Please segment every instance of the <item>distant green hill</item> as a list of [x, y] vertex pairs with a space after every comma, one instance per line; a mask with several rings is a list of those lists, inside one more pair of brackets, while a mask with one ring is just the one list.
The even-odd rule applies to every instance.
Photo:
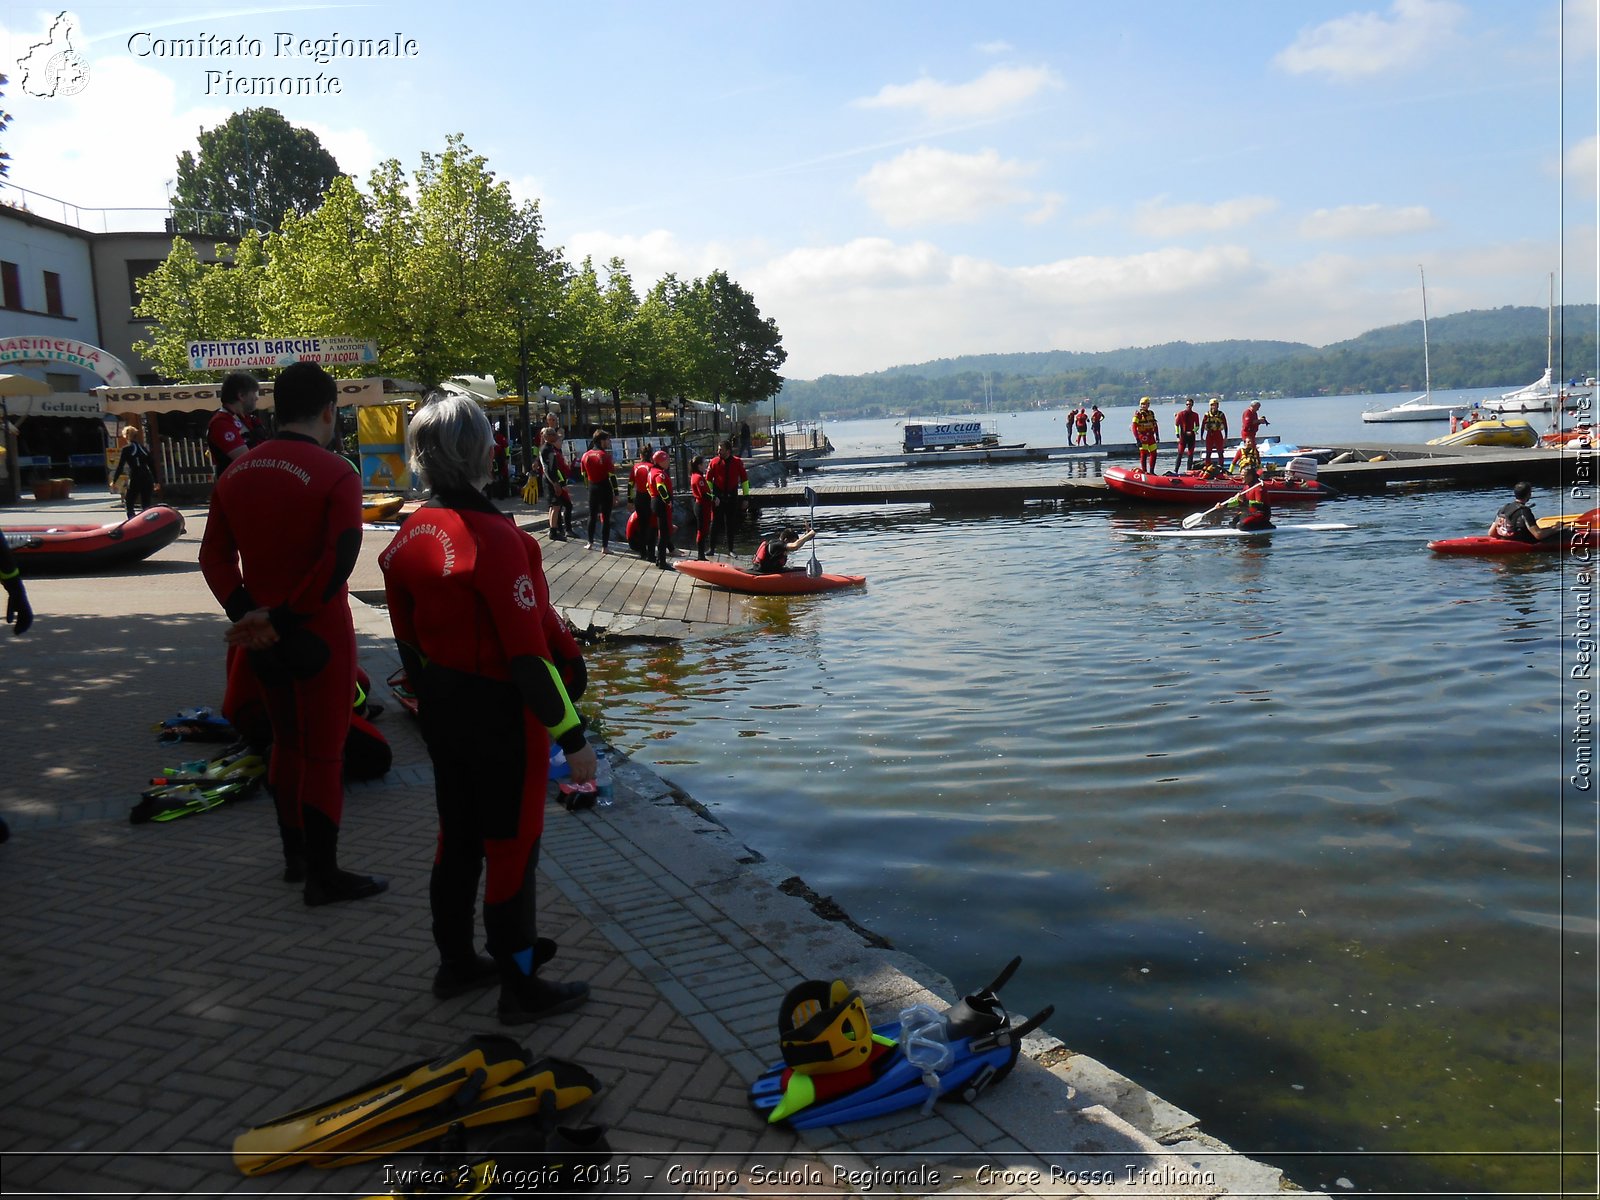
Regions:
[[[779, 404], [789, 417], [955, 414], [992, 408], [1053, 407], [1090, 397], [1101, 403], [1127, 403], [1143, 395], [1205, 394], [1332, 394], [1420, 390], [1423, 384], [1421, 319], [1381, 328], [1320, 348], [1293, 342], [1236, 340], [1201, 343], [1178, 342], [1101, 352], [1055, 351], [975, 355], [898, 366], [870, 374], [785, 382]], [[1434, 388], [1517, 386], [1531, 381], [1545, 369], [1546, 310], [1511, 306], [1449, 315], [1428, 321]], [[1594, 371], [1596, 305], [1571, 305], [1557, 311], [1558, 360], [1570, 375], [1586, 375]]]

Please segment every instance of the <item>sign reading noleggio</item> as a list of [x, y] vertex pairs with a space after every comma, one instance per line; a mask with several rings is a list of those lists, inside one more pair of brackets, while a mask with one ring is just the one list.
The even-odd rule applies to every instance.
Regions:
[[274, 369], [298, 362], [311, 362], [326, 366], [374, 363], [378, 358], [376, 341], [351, 337], [308, 336], [285, 338], [255, 338], [187, 342], [186, 347], [191, 370], [227, 370]]
[[340, 94], [345, 90], [341, 76], [321, 69], [340, 61], [389, 62], [420, 57], [419, 42], [399, 32], [373, 37], [351, 36], [335, 32], [324, 36], [306, 37], [282, 30], [265, 37], [204, 31], [190, 36], [160, 36], [147, 30], [130, 34], [125, 47], [137, 59], [228, 60], [235, 59], [276, 60], [272, 68], [282, 73], [258, 74], [219, 67], [205, 69], [204, 91], [205, 95], [276, 96]]

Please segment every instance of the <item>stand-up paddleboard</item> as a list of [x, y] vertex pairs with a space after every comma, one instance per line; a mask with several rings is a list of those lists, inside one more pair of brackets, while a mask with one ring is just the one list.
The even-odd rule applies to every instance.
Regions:
[[1356, 526], [1340, 523], [1299, 523], [1275, 525], [1270, 528], [1243, 530], [1229, 526], [1201, 526], [1193, 529], [1119, 530], [1127, 537], [1142, 538], [1216, 539], [1223, 538], [1258, 540], [1276, 536], [1315, 533], [1326, 533], [1350, 530]]
[[784, 595], [816, 593], [866, 584], [866, 577], [825, 573], [814, 577], [808, 575], [805, 567], [791, 567], [779, 572], [757, 573], [725, 562], [690, 560], [679, 560], [673, 564], [677, 571], [706, 584], [742, 593]]

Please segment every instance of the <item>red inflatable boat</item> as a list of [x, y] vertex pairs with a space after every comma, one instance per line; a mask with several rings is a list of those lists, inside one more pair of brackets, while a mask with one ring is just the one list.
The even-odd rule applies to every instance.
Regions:
[[[1213, 504], [1240, 492], [1245, 486], [1240, 478], [1233, 476], [1213, 477], [1197, 472], [1175, 475], [1144, 472], [1135, 468], [1108, 466], [1101, 473], [1109, 488], [1121, 494], [1155, 502], [1178, 504]], [[1316, 481], [1287, 476], [1265, 480], [1269, 504], [1295, 501], [1312, 501], [1331, 495], [1331, 491]]]
[[815, 578], [808, 577], [804, 567], [792, 567], [776, 573], [757, 573], [723, 562], [691, 560], [681, 560], [674, 563], [676, 570], [699, 581], [729, 590], [752, 594], [790, 595], [815, 593], [866, 584], [866, 577], [825, 573]]
[[24, 576], [98, 571], [139, 561], [176, 540], [185, 530], [184, 517], [174, 508], [157, 505], [123, 522], [99, 525], [5, 526], [5, 539]]

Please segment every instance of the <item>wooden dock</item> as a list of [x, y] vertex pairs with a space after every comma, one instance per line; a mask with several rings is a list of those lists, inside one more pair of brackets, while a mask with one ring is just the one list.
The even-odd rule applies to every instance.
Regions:
[[613, 544], [611, 554], [586, 550], [583, 540], [552, 541], [539, 529], [529, 529], [539, 539], [552, 602], [580, 631], [633, 640], [675, 640], [750, 623], [749, 597], [702, 585], [675, 570], [662, 570], [635, 555], [625, 542]]

